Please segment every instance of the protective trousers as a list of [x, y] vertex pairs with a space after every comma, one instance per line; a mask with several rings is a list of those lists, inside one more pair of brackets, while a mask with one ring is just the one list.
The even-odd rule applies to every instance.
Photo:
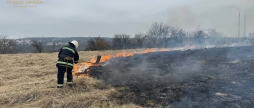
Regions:
[[[62, 66], [57, 66], [58, 70], [57, 79], [57, 86], [58, 88], [62, 88], [64, 85], [64, 77], [66, 69], [66, 67]], [[72, 83], [73, 77], [72, 72], [72, 68], [67, 68], [67, 84], [72, 87]]]

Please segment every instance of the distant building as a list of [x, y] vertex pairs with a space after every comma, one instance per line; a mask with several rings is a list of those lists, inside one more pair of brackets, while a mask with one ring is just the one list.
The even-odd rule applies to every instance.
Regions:
[[53, 45], [53, 42], [48, 42], [47, 45]]
[[68, 43], [64, 42], [56, 42], [55, 45], [68, 45]]
[[58, 45], [68, 45], [68, 43], [64, 42], [54, 42], [56, 43], [52, 42], [47, 42], [47, 45], [50, 46], [55, 45], [53, 44]]
[[29, 40], [16, 40], [16, 42], [18, 45], [21, 44], [26, 45], [30, 45], [31, 43], [31, 41]]

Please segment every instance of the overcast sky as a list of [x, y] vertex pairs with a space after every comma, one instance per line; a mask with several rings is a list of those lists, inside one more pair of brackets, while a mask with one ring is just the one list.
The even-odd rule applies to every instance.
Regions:
[[[41, 37], [42, 35], [45, 37], [94, 37], [98, 36], [107, 37], [113, 37], [115, 33], [124, 33], [132, 35], [142, 32], [146, 33], [153, 22], [163, 22], [175, 27], [181, 28], [188, 31], [195, 30], [199, 28], [201, 29], [214, 28], [228, 36], [237, 36], [238, 30], [237, 26], [238, 24], [238, 16], [241, 11], [241, 34], [243, 34], [243, 21], [244, 15], [247, 15], [246, 33], [254, 32], [254, 0], [36, 0], [39, 1], [43, 1], [43, 4], [37, 4], [36, 7], [27, 7], [25, 8], [15, 7], [7, 1], [32, 1], [30, 0], [0, 0], [0, 35], [6, 35], [10, 38], [37, 37]], [[23, 6], [27, 6], [27, 4], [20, 4]]]

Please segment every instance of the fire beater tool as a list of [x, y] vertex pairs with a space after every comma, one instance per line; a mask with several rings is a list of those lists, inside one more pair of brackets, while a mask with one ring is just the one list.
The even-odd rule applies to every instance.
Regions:
[[100, 60], [101, 60], [101, 56], [99, 56], [101, 55], [97, 56], [96, 61], [95, 63], [87, 61], [85, 61], [83, 62], [94, 64], [99, 64]]
[[[96, 62], [84, 61], [82, 62], [90, 63], [94, 65], [100, 64], [101, 56], [99, 55], [98, 57], [97, 55]], [[85, 72], [80, 72], [78, 75], [78, 76], [82, 74], [86, 74], [88, 72], [89, 68], [88, 68], [83, 71]]]

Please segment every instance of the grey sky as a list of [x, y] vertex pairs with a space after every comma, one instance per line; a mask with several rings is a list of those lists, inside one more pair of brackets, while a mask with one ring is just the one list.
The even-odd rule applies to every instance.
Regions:
[[[0, 34], [4, 34], [11, 38], [34, 37], [41, 37], [42, 35], [46, 37], [66, 37], [95, 36], [112, 37], [116, 33], [124, 33], [132, 35], [141, 32], [145, 33], [150, 27], [153, 22], [163, 22], [176, 27], [182, 28], [189, 31], [195, 30], [199, 28], [203, 29], [214, 28], [224, 33], [229, 36], [237, 36], [238, 15], [241, 11], [241, 34], [243, 34], [243, 16], [247, 14], [247, 33], [254, 32], [254, 0], [36, 0], [39, 1], [43, 1], [43, 4], [39, 4], [35, 7], [29, 8], [20, 8], [14, 7], [6, 2], [9, 0], [1, 0], [0, 5]], [[29, 1], [27, 0], [10, 0], [13, 1]]]

